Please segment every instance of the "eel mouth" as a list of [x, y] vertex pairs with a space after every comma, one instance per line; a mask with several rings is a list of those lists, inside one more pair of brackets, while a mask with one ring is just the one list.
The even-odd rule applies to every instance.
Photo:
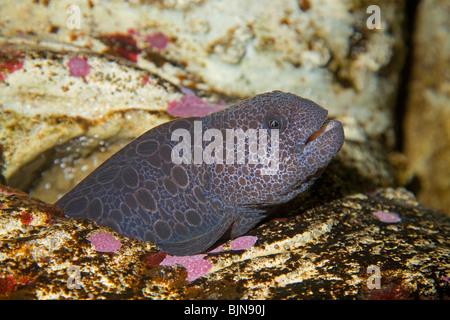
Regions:
[[305, 143], [305, 145], [307, 145], [311, 142], [318, 138], [320, 136], [325, 132], [334, 127], [331, 120], [325, 119], [324, 123], [323, 123], [319, 129], [311, 134], [308, 138]]

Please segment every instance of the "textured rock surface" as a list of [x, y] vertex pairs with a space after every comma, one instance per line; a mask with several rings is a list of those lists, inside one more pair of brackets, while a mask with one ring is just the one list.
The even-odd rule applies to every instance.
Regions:
[[448, 1], [433, 0], [429, 1], [421, 1], [417, 9], [416, 32], [414, 36], [414, 61], [410, 86], [410, 96], [408, 100], [404, 127], [405, 143], [405, 149], [410, 165], [410, 175], [415, 175], [414, 188], [418, 198], [422, 203], [444, 211], [450, 216], [450, 145], [450, 48], [448, 37], [450, 26], [450, 5]]
[[[49, 299], [68, 298], [88, 299], [139, 298], [166, 299], [283, 299], [287, 298], [316, 299], [440, 299], [450, 298], [450, 236], [450, 219], [419, 205], [412, 195], [403, 189], [382, 189], [368, 193], [352, 193], [342, 196], [351, 189], [331, 190], [330, 179], [337, 183], [337, 177], [329, 171], [307, 199], [299, 199], [281, 209], [279, 218], [264, 223], [250, 233], [258, 238], [255, 245], [244, 251], [232, 251], [228, 242], [221, 251], [197, 258], [210, 265], [207, 273], [193, 280], [189, 279], [186, 268], [179, 265], [165, 266], [160, 262], [164, 259], [151, 244], [128, 239], [86, 220], [61, 218], [54, 207], [20, 194], [2, 194], [0, 198], [0, 278], [1, 298]], [[123, 244], [115, 253], [104, 253], [96, 251], [89, 241], [90, 236], [100, 231], [109, 232]], [[402, 219], [396, 223], [383, 223], [372, 214], [380, 210], [397, 213]], [[374, 274], [368, 266], [379, 268], [380, 284], [379, 289], [372, 288]]]
[[90, 73], [82, 78], [71, 76], [68, 62], [78, 54], [74, 52], [64, 52], [64, 47], [60, 46], [57, 51], [51, 51], [56, 48], [15, 45], [0, 48], [0, 62], [20, 61], [22, 67], [8, 75], [0, 84], [1, 125], [0, 130], [0, 142], [3, 146], [3, 155], [5, 163], [3, 174], [10, 185], [23, 188], [27, 187], [41, 168], [51, 166], [51, 157], [62, 158], [70, 154], [72, 158], [60, 161], [72, 164], [74, 158], [89, 154], [100, 147], [111, 144], [130, 140], [153, 126], [169, 120], [165, 110], [169, 102], [182, 96], [174, 86], [142, 70], [137, 69], [118, 59], [107, 58], [93, 53], [81, 54], [90, 66]]
[[[243, 2], [239, 0], [175, 1], [170, 0], [143, 2], [105, 0], [101, 1], [81, 1], [76, 4], [81, 12], [80, 29], [70, 29], [73, 16], [66, 10], [74, 1], [57, 1], [39, 2], [28, 0], [17, 3], [1, 0], [0, 13], [2, 28], [0, 35], [14, 43], [41, 41], [48, 44], [62, 43], [83, 49], [120, 56], [136, 62], [138, 67], [154, 72], [172, 83], [204, 90], [219, 92], [231, 96], [247, 97], [258, 93], [279, 89], [307, 97], [325, 106], [332, 106], [331, 115], [348, 113], [361, 123], [370, 136], [385, 136], [392, 141], [392, 126], [391, 115], [398, 75], [404, 52], [402, 35], [403, 1], [382, 1], [381, 29], [366, 28], [367, 7], [380, 1], [338, 1], [330, 0], [308, 1], [286, 0], [275, 1], [267, 0]], [[164, 49], [155, 49], [147, 40], [156, 32], [165, 35], [170, 41]]]

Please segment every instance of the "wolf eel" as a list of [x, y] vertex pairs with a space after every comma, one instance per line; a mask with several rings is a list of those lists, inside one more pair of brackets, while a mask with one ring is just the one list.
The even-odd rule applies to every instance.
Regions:
[[[222, 110], [203, 117], [180, 118], [160, 125], [146, 132], [127, 145], [103, 163], [76, 186], [55, 203], [64, 210], [67, 216], [91, 219], [126, 236], [144, 241], [151, 241], [161, 249], [173, 255], [191, 255], [205, 251], [223, 236], [236, 237], [245, 233], [272, 212], [276, 205], [287, 202], [311, 186], [342, 146], [344, 139], [343, 126], [338, 120], [327, 120], [327, 110], [310, 100], [286, 92], [274, 91], [249, 98]], [[251, 140], [248, 129], [266, 130], [266, 140]], [[213, 160], [202, 159], [208, 149]], [[174, 161], [172, 150], [177, 148], [178, 161]], [[237, 133], [231, 140], [224, 138], [231, 133]], [[274, 171], [263, 171], [273, 164]], [[225, 140], [235, 142], [227, 147]], [[266, 146], [262, 147], [255, 146], [255, 141]], [[255, 155], [260, 155], [259, 162], [255, 161]], [[200, 137], [195, 131], [201, 129]], [[179, 146], [190, 147], [185, 150]], [[244, 143], [244, 149], [238, 147]]]

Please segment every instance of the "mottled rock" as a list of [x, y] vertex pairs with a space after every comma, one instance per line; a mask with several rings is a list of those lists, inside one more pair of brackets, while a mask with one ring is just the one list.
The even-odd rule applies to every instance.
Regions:
[[[62, 210], [22, 194], [8, 194], [2, 193], [0, 199], [1, 216], [0, 227], [0, 279], [12, 279], [15, 283], [3, 297], [24, 299], [99, 298], [123, 298], [133, 296], [134, 288], [140, 280], [138, 275], [146, 272], [143, 263], [139, 262], [141, 255], [151, 248], [151, 244], [140, 244], [132, 247], [133, 240], [121, 238], [109, 229], [105, 231], [112, 234], [122, 242], [122, 247], [115, 254], [97, 252], [91, 245], [89, 237], [97, 232], [106, 229], [100, 228], [88, 221], [78, 221], [62, 217]], [[26, 224], [21, 220], [24, 214], [28, 214], [32, 217], [30, 223]], [[81, 279], [82, 289], [76, 289], [77, 277]]]
[[[0, 62], [20, 60], [23, 67], [8, 74], [6, 78], [0, 82], [0, 113], [1, 117], [0, 138], [5, 163], [3, 173], [8, 184], [20, 188], [27, 188], [44, 169], [54, 167], [52, 175], [57, 173], [69, 179], [74, 172], [68, 172], [67, 164], [73, 165], [75, 160], [111, 145], [127, 142], [154, 126], [171, 119], [165, 112], [168, 103], [183, 96], [176, 87], [145, 71], [134, 68], [122, 60], [91, 53], [77, 53], [61, 46], [51, 48], [44, 46], [15, 45], [0, 48]], [[79, 55], [89, 66], [90, 72], [80, 77], [73, 76], [70, 61]], [[50, 196], [49, 191], [58, 194], [64, 193], [70, 186], [59, 188], [53, 184], [53, 187], [35, 191], [38, 196], [49, 201], [55, 201], [56, 195]], [[96, 167], [95, 158], [82, 164], [85, 172]], [[41, 185], [45, 185], [48, 181], [43, 181]], [[104, 161], [104, 157], [96, 161]]]
[[[3, 284], [2, 298], [52, 299], [107, 299], [130, 298], [173, 299], [416, 299], [445, 299], [450, 297], [450, 219], [437, 212], [419, 205], [412, 194], [402, 189], [381, 189], [365, 193], [349, 193], [330, 184], [329, 179], [336, 175], [327, 171], [310, 193], [280, 208], [278, 218], [263, 223], [248, 234], [258, 239], [255, 245], [245, 250], [233, 251], [229, 240], [221, 250], [203, 255], [188, 265], [191, 279], [184, 267], [178, 264], [167, 266], [163, 261], [167, 256], [150, 243], [144, 243], [123, 237], [106, 228], [100, 227], [87, 220], [62, 218], [56, 208], [22, 194], [1, 194], [0, 199], [0, 279]], [[123, 244], [115, 253], [97, 252], [90, 244], [89, 237], [100, 231], [109, 232]], [[396, 223], [384, 223], [372, 215], [379, 210], [398, 213], [402, 220]], [[24, 212], [32, 216], [31, 223], [23, 223]], [[207, 271], [191, 269], [208, 265]]]
[[414, 36], [414, 53], [404, 127], [404, 144], [409, 166], [409, 177], [413, 179], [411, 187], [416, 193], [418, 198], [422, 203], [444, 211], [450, 216], [450, 120], [450, 49], [448, 33], [450, 29], [450, 2], [443, 0], [431, 0], [429, 1], [421, 1], [417, 8], [416, 29]]
[[[97, 53], [114, 55], [135, 63], [140, 68], [150, 71], [175, 84], [242, 98], [277, 89], [307, 97], [327, 107], [333, 116], [349, 114], [362, 124], [370, 137], [384, 136], [392, 146], [393, 138], [391, 111], [394, 106], [399, 71], [403, 64], [404, 48], [403, 33], [404, 1], [331, 1], [265, 0], [253, 1], [227, 0], [151, 1], [125, 2], [110, 0], [73, 2], [69, 0], [42, 2], [31, 0], [17, 2], [3, 1], [0, 9], [1, 37], [9, 43], [28, 43], [65, 44], [75, 50], [89, 50]], [[370, 5], [379, 5], [381, 12], [379, 28], [369, 29], [366, 22], [372, 14], [366, 11]], [[156, 35], [163, 39], [164, 44], [156, 47], [147, 41]], [[77, 11], [81, 17], [77, 24]], [[72, 5], [77, 9], [67, 10]]]

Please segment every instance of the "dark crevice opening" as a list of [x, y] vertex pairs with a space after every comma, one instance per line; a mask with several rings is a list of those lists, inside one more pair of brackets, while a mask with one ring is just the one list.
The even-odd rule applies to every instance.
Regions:
[[404, 122], [408, 99], [410, 94], [409, 89], [410, 80], [412, 75], [413, 60], [414, 54], [414, 35], [416, 26], [415, 23], [417, 12], [417, 7], [421, 0], [414, 0], [410, 1], [406, 1], [405, 8], [405, 36], [404, 34], [406, 50], [405, 62], [400, 75], [400, 81], [397, 94], [396, 103], [396, 107], [394, 110], [394, 117], [395, 143], [395, 149], [401, 152], [404, 152]]

